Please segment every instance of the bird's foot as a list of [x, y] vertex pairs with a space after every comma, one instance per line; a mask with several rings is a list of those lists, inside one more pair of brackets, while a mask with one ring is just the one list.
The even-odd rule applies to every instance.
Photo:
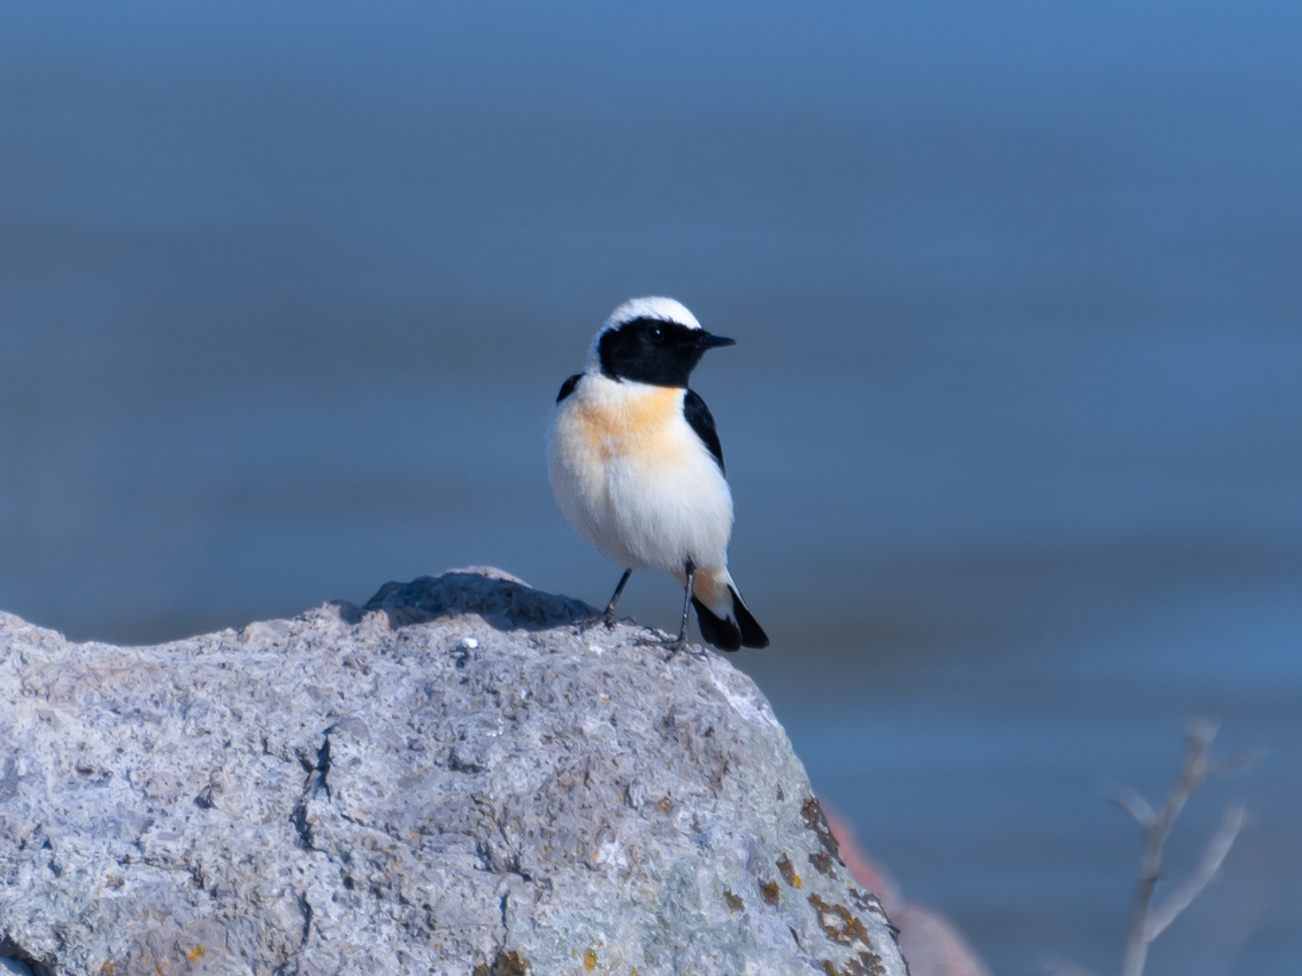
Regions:
[[667, 649], [669, 652], [665, 659], [667, 661], [671, 660], [680, 652], [693, 647], [683, 633], [673, 638], [661, 631], [647, 629], [660, 636], [653, 637], [640, 637], [635, 639], [633, 643], [639, 646], [657, 647]]
[[620, 618], [613, 610], [609, 609], [604, 612], [577, 621], [577, 626], [580, 633], [585, 633], [589, 630], [599, 625], [603, 625], [608, 630], [613, 630], [616, 625], [621, 622], [635, 623], [634, 619], [630, 617]]

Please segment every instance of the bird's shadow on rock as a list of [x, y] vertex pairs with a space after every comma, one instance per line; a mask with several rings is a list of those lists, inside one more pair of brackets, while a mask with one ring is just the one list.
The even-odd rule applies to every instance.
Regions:
[[470, 569], [450, 570], [438, 576], [423, 576], [406, 583], [390, 581], [362, 606], [340, 604], [340, 615], [350, 623], [357, 623], [367, 614], [379, 610], [385, 613], [392, 628], [427, 622], [440, 618], [474, 613], [499, 630], [543, 630], [593, 619], [599, 612], [581, 600], [536, 590], [517, 578], [496, 569], [475, 567]]

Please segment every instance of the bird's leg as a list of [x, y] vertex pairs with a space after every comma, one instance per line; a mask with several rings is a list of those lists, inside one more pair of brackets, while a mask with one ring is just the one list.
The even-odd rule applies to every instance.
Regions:
[[680, 645], [684, 642], [688, 622], [696, 568], [693, 562], [689, 558], [685, 565], [686, 576], [684, 604], [679, 633], [673, 644]]
[[650, 640], [646, 639], [638, 640], [638, 644], [665, 646], [671, 648], [670, 657], [677, 653], [685, 643], [686, 631], [691, 605], [696, 565], [689, 559], [684, 566], [686, 577], [684, 607], [679, 632], [676, 638]]
[[614, 626], [616, 619], [614, 611], [633, 570], [630, 568], [625, 570], [608, 604], [603, 612], [580, 622], [579, 626], [580, 632], [585, 631], [601, 622], [608, 628]]
[[607, 626], [613, 625], [614, 619], [614, 611], [625, 587], [631, 576], [632, 572], [632, 568], [627, 568], [620, 579], [614, 592], [609, 602], [602, 615], [603, 620]]

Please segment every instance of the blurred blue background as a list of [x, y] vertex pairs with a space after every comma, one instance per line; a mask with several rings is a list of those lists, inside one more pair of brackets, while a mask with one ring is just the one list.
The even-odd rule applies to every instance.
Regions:
[[[600, 4], [54, 3], [0, 9], [0, 607], [77, 637], [142, 643], [299, 611], [331, 597], [363, 601], [383, 583], [466, 564], [497, 564], [544, 588], [602, 602], [619, 573], [563, 523], [544, 479], [542, 437], [556, 392], [610, 308], [631, 295], [672, 294], [739, 346], [710, 355], [693, 381], [717, 416], [738, 508], [732, 569], [775, 646], [733, 658], [767, 691], [820, 791], [841, 807], [911, 895], [951, 914], [999, 974], [1032, 974], [1057, 957], [1114, 972], [1127, 926], [1138, 831], [1101, 796], [1106, 777], [1162, 792], [1182, 753], [1179, 731], [1193, 715], [1224, 719], [1223, 749], [1266, 748], [1253, 770], [1195, 797], [1170, 854], [1176, 872], [1188, 869], [1228, 798], [1244, 797], [1253, 817], [1220, 882], [1157, 943], [1149, 974], [1294, 974], [1302, 949], [1302, 73], [1302, 7], [1277, 2], [604, 5]], [[674, 626], [676, 584], [640, 574], [623, 604], [643, 622]]]

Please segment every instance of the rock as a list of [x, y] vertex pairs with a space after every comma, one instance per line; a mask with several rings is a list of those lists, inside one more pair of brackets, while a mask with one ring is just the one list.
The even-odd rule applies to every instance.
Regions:
[[905, 974], [905, 969], [882, 907], [847, 872], [799, 761], [761, 692], [722, 658], [693, 647], [676, 654], [635, 642], [647, 632], [626, 625], [582, 631], [574, 622], [593, 611], [581, 602], [537, 592], [501, 572], [461, 571], [384, 587], [365, 608], [330, 604], [303, 615], [151, 647], [67, 643], [60, 635], [0, 613], [0, 971], [46, 974], [541, 974]]

